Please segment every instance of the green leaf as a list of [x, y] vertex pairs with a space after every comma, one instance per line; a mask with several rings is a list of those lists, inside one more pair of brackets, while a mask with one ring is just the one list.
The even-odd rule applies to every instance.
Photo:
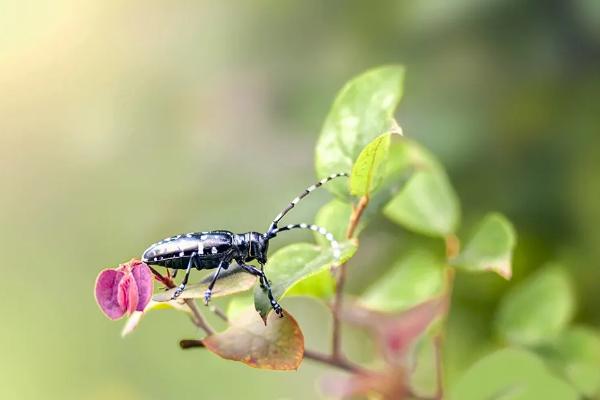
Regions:
[[575, 307], [575, 299], [570, 280], [565, 271], [557, 266], [551, 265], [534, 274], [525, 281], [511, 289], [502, 300], [499, 308], [496, 325], [498, 333], [507, 341], [515, 344], [532, 346], [547, 343], [556, 338], [569, 322], [573, 315]]
[[469, 271], [486, 271], [490, 270], [495, 272], [506, 279], [510, 279], [512, 275], [512, 257], [513, 251], [516, 241], [516, 235], [512, 225], [504, 216], [494, 213], [486, 216], [471, 239], [467, 244], [464, 249], [453, 262], [454, 265]]
[[[339, 242], [343, 241], [346, 236], [346, 232], [352, 211], [352, 205], [349, 203], [343, 202], [337, 199], [333, 199], [322, 207], [317, 213], [315, 219], [315, 224], [324, 228], [328, 231], [333, 234], [334, 238]], [[322, 234], [314, 233], [315, 240], [323, 247], [330, 246], [329, 242]], [[360, 231], [362, 224], [360, 224], [356, 231]]]
[[[354, 162], [364, 147], [375, 138], [390, 129], [394, 112], [401, 97], [404, 74], [404, 67], [396, 65], [391, 65], [377, 68], [367, 71], [347, 83], [337, 96], [323, 126], [316, 148], [316, 171], [318, 177], [324, 177], [334, 173], [351, 171]], [[331, 192], [344, 199], [348, 199], [348, 190], [344, 182], [332, 182], [326, 186]]]
[[333, 275], [329, 269], [326, 269], [299, 281], [290, 288], [285, 294], [286, 296], [307, 297], [313, 297], [319, 299], [328, 300], [332, 298], [335, 292], [335, 280]]
[[434, 237], [445, 237], [454, 233], [458, 226], [460, 217], [460, 209], [458, 199], [445, 173], [441, 170], [428, 168], [416, 171], [402, 190], [388, 203], [384, 210], [385, 215], [393, 221], [415, 232]]
[[399, 261], [369, 288], [360, 299], [360, 304], [373, 310], [392, 312], [403, 311], [440, 294], [444, 290], [445, 276], [444, 264], [429, 253], [416, 253]]
[[[257, 278], [250, 274], [245, 272], [235, 265], [230, 267], [230, 271], [222, 272], [214, 287], [212, 293], [212, 298], [224, 297], [249, 290], [256, 284]], [[178, 298], [180, 299], [195, 298], [204, 298], [204, 294], [211, 280], [212, 274], [211, 274], [199, 283], [188, 285]], [[169, 290], [155, 294], [152, 299], [158, 302], [170, 301], [175, 290], [174, 288]]]
[[382, 181], [377, 191], [370, 196], [369, 205], [363, 215], [362, 221], [366, 220], [365, 225], [374, 214], [379, 213], [383, 207], [403, 189], [417, 170], [430, 169], [444, 172], [441, 166], [430, 153], [415, 142], [406, 138], [392, 135], [391, 139], [397, 138], [400, 140], [391, 140], [387, 159], [385, 163], [385, 171], [382, 175]]
[[477, 362], [465, 372], [451, 391], [450, 400], [480, 400], [484, 399], [505, 400], [534, 400], [547, 399], [574, 400], [579, 398], [574, 389], [569, 385], [549, 372], [541, 359], [535, 355], [524, 350], [510, 349], [504, 349], [485, 357]]
[[254, 311], [251, 310], [230, 321], [230, 327], [222, 332], [211, 335], [200, 341], [207, 349], [223, 358], [241, 362], [255, 368], [277, 370], [296, 370], [302, 361], [304, 352], [304, 337], [295, 319], [288, 313], [284, 311], [284, 318], [279, 318], [276, 314], [272, 313], [266, 325]]
[[566, 377], [584, 396], [592, 398], [600, 392], [600, 333], [592, 329], [580, 326], [571, 328], [563, 332], [552, 346], [553, 350], [556, 354]]
[[372, 141], [362, 150], [352, 168], [350, 179], [350, 190], [352, 195], [357, 196], [369, 196], [379, 185], [383, 179], [390, 146], [391, 138], [392, 133], [386, 133], [379, 136]]
[[[334, 262], [334, 258], [330, 247], [323, 248], [307, 243], [297, 243], [285, 247], [272, 254], [265, 267], [265, 273], [270, 281], [273, 294], [276, 299], [280, 299], [285, 296], [292, 287], [303, 280], [313, 277], [323, 271], [327, 272]], [[254, 292], [254, 300], [256, 309], [264, 319], [271, 310], [270, 302], [265, 291], [257, 285]], [[345, 262], [351, 258], [356, 250], [356, 246], [350, 241], [340, 242], [341, 250], [341, 263]], [[313, 296], [320, 291], [316, 289], [299, 286], [293, 293], [299, 295]]]

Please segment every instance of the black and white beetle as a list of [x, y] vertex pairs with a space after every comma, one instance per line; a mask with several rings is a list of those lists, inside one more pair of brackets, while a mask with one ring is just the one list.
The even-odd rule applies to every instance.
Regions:
[[[163, 266], [174, 270], [174, 277], [179, 269], [185, 269], [185, 277], [174, 293], [172, 299], [177, 298], [186, 287], [191, 269], [217, 269], [204, 295], [204, 300], [207, 305], [210, 300], [212, 291], [221, 271], [227, 269], [234, 259], [244, 271], [259, 277], [261, 287], [266, 290], [272, 307], [278, 315], [282, 316], [282, 309], [273, 296], [271, 290], [270, 283], [263, 270], [267, 257], [269, 241], [281, 232], [296, 229], [307, 229], [312, 230], [322, 235], [330, 242], [335, 260], [339, 262], [340, 250], [338, 242], [334, 239], [333, 235], [323, 228], [312, 224], [292, 224], [278, 229], [278, 222], [300, 201], [315, 189], [333, 179], [340, 177], [347, 177], [348, 173], [337, 173], [329, 176], [309, 187], [301, 194], [293, 200], [278, 214], [264, 234], [257, 232], [250, 232], [238, 234], [223, 230], [182, 234], [167, 238], [150, 246], [142, 255], [142, 260], [148, 264]], [[260, 269], [246, 264], [255, 259], [260, 265]]]

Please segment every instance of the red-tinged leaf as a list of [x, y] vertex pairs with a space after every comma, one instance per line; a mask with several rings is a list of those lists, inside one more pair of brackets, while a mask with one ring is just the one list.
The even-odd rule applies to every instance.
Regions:
[[126, 314], [130, 315], [135, 311], [143, 311], [150, 300], [153, 286], [152, 272], [148, 266], [139, 260], [132, 259], [130, 262], [122, 264], [117, 268], [111, 269], [106, 269], [100, 272], [97, 278], [95, 288], [95, 294], [97, 302], [104, 314], [111, 319], [117, 319]]
[[266, 326], [257, 312], [250, 310], [231, 321], [230, 327], [222, 332], [211, 335], [202, 340], [202, 344], [209, 350], [223, 358], [242, 362], [254, 368], [277, 370], [296, 370], [302, 361], [304, 353], [304, 338], [299, 326], [291, 315], [284, 311], [284, 318], [280, 318], [274, 313], [270, 313]]
[[124, 275], [124, 273], [113, 269], [106, 269], [101, 271], [97, 278], [95, 288], [95, 294], [98, 305], [104, 314], [109, 318], [114, 320], [120, 318], [125, 314], [125, 310], [120, 306], [118, 299], [118, 291], [119, 283]]
[[420, 336], [433, 320], [444, 312], [447, 306], [447, 302], [442, 296], [425, 302], [401, 313], [387, 313], [370, 310], [355, 304], [343, 306], [341, 317], [349, 323], [366, 328], [374, 333], [381, 352], [387, 362], [391, 364], [398, 364], [415, 339]]
[[372, 394], [377, 394], [375, 398], [387, 400], [400, 400], [409, 398], [411, 392], [407, 387], [405, 373], [403, 369], [399, 368], [391, 368], [381, 372], [373, 373], [360, 373], [349, 376], [341, 377], [337, 376], [333, 377], [328, 377], [321, 382], [321, 386], [322, 390], [326, 396], [336, 398], [354, 398], [354, 396], [364, 396]]
[[143, 311], [150, 300], [152, 296], [153, 286], [153, 275], [149, 267], [144, 263], [138, 260], [131, 260], [129, 264], [131, 270], [131, 274], [136, 283], [138, 290], [138, 302], [136, 311]]
[[122, 309], [124, 309], [127, 314], [130, 315], [137, 309], [138, 305], [138, 288], [136, 283], [133, 277], [130, 273], [125, 273], [124, 277], [119, 281], [118, 286], [117, 300]]

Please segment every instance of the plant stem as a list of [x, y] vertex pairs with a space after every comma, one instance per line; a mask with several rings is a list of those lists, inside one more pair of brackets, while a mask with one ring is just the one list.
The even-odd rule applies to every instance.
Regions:
[[[366, 373], [368, 371], [344, 358], [337, 358], [331, 355], [324, 354], [320, 352], [306, 349], [304, 351], [304, 357], [319, 363], [326, 364], [351, 373]], [[220, 318], [225, 322], [229, 322], [228, 318], [224, 312], [217, 306], [211, 306], [210, 309]], [[203, 347], [200, 341], [192, 340], [182, 341], [182, 348]]]
[[215, 332], [213, 329], [204, 318], [198, 309], [197, 305], [193, 299], [185, 299], [184, 302], [189, 307], [191, 311], [193, 316], [192, 321], [196, 326], [204, 331], [207, 335], [211, 335]]
[[360, 199], [357, 205], [354, 209], [352, 215], [351, 213], [349, 224], [346, 233], [346, 239], [350, 239], [353, 237], [361, 217], [369, 202], [369, 198], [368, 195], [363, 195]]
[[346, 276], [345, 269], [346, 271], [345, 264], [340, 266], [340, 271], [339, 271], [336, 283], [336, 291], [332, 311], [332, 357], [341, 358], [341, 325], [340, 316], [343, 299], [343, 294], [342, 294], [345, 283]]
[[[444, 385], [443, 362], [443, 354], [444, 332], [441, 332], [434, 337], [435, 360], [436, 376], [436, 392], [433, 400], [444, 400]], [[454, 287], [455, 269], [451, 266], [447, 266], [446, 285], [444, 296], [445, 305], [444, 306], [443, 317], [444, 324], [447, 324], [448, 315], [450, 310], [451, 300]], [[452, 234], [445, 237], [446, 253], [447, 263], [457, 256], [460, 250], [460, 240], [456, 235]]]
[[329, 365], [348, 372], [356, 374], [357, 373], [368, 373], [368, 371], [353, 363], [344, 358], [338, 358], [331, 355], [326, 354], [311, 350], [305, 349], [304, 352], [304, 357], [319, 363]]
[[446, 257], [448, 261], [452, 260], [453, 258], [457, 257], [460, 251], [460, 241], [456, 235], [452, 234], [451, 234], [447, 236], [446, 235], [445, 241], [446, 253]]
[[229, 322], [229, 320], [225, 312], [223, 311], [217, 306], [211, 304], [209, 307], [210, 311], [211, 311], [225, 322]]
[[436, 392], [434, 398], [436, 400], [443, 400], [444, 396], [443, 368], [442, 361], [442, 351], [443, 337], [440, 335], [436, 335], [434, 339], [435, 356], [436, 376]]
[[[336, 360], [344, 360], [345, 358], [342, 353], [341, 348], [341, 326], [340, 315], [343, 302], [343, 293], [346, 280], [346, 263], [340, 265], [336, 281], [336, 290], [332, 310], [332, 315], [333, 319], [332, 324], [332, 357]], [[361, 217], [369, 202], [369, 196], [363, 195], [351, 214], [348, 227], [345, 238], [350, 239], [353, 237]]]
[[[201, 329], [208, 335], [214, 334], [214, 331], [204, 318], [198, 309], [197, 305], [193, 299], [184, 299], [185, 304], [187, 305], [190, 310], [192, 314], [191, 320], [197, 327]], [[176, 286], [170, 276], [164, 276], [150, 265], [149, 267], [151, 271], [159, 282], [168, 289], [174, 288]]]

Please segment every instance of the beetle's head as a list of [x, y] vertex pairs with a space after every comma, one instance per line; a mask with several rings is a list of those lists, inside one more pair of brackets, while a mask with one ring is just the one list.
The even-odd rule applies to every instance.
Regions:
[[269, 241], [261, 233], [255, 232], [248, 232], [248, 246], [249, 244], [248, 256], [252, 259], [256, 259], [260, 264], [265, 264], [267, 260], [268, 245]]

